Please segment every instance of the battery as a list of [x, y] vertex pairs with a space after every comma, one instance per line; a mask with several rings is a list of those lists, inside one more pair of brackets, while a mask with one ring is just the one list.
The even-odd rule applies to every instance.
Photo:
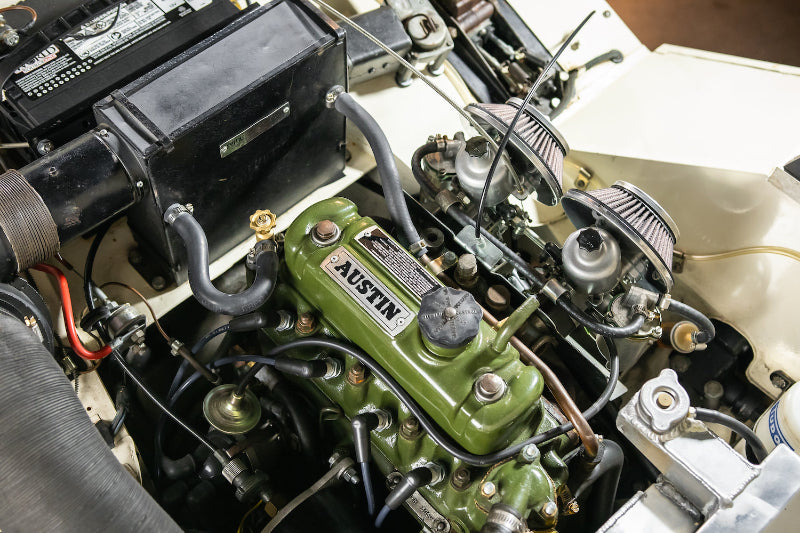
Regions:
[[[241, 12], [228, 0], [138, 0], [104, 1], [92, 0], [76, 7], [64, 1], [67, 11], [47, 15], [58, 15], [19, 47], [4, 63], [2, 71], [5, 100], [3, 110], [21, 135], [35, 147], [39, 140], [48, 140], [57, 147], [82, 134], [95, 125], [91, 104], [200, 41], [235, 18]], [[57, 2], [48, 9], [60, 9]], [[36, 2], [25, 3], [33, 6]]]

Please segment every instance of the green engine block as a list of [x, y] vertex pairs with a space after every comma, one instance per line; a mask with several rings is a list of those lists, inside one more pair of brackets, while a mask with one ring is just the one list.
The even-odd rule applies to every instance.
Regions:
[[[354, 204], [339, 197], [315, 204], [298, 217], [285, 234], [285, 272], [270, 305], [315, 315], [316, 334], [335, 336], [359, 346], [383, 366], [451, 438], [472, 454], [487, 454], [559, 425], [541, 397], [544, 381], [537, 370], [520, 362], [519, 353], [510, 345], [498, 353], [491, 347], [497, 332], [482, 320], [477, 335], [463, 348], [440, 350], [423, 339], [417, 319], [422, 295], [441, 285], [370, 219], [359, 215]], [[392, 427], [372, 434], [373, 456], [384, 474], [403, 473], [431, 461], [443, 466], [448, 476], [441, 482], [421, 489], [416, 497], [425, 500], [406, 504], [433, 531], [479, 531], [492, 505], [501, 502], [518, 510], [535, 530], [553, 527], [557, 519], [553, 504], [562, 496], [568, 471], [559, 456], [570, 443], [566, 436], [489, 467], [479, 468], [464, 464], [439, 447], [425, 432], [420, 430], [406, 408], [380, 380], [368, 375], [362, 378], [358, 362], [348, 356], [344, 359], [345, 373], [333, 379], [313, 379], [319, 401], [338, 405], [347, 419], [378, 407], [393, 413]], [[484, 404], [474, 392], [476, 379], [487, 372], [501, 376], [507, 387], [500, 400]], [[303, 335], [295, 331], [279, 333], [273, 330], [266, 332], [277, 344]], [[342, 436], [347, 436], [347, 420], [342, 418]], [[320, 354], [304, 353], [303, 357], [314, 357]]]

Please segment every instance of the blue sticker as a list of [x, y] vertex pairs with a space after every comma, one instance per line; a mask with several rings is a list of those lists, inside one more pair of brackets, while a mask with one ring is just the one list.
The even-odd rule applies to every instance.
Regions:
[[771, 407], [768, 419], [768, 427], [773, 443], [777, 445], [782, 443], [785, 444], [794, 451], [794, 449], [785, 437], [781, 430], [777, 417], [778, 406], [780, 402], [778, 401]]

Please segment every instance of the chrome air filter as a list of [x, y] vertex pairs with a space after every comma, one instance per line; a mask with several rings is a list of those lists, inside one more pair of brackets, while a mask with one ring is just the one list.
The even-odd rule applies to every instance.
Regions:
[[[509, 141], [508, 151], [514, 171], [536, 192], [538, 201], [549, 206], [556, 205], [562, 195], [562, 178], [564, 157], [570, 151], [567, 143], [546, 117], [529, 104], [524, 110]], [[511, 98], [504, 104], [481, 103], [467, 105], [466, 110], [498, 141], [506, 132], [515, 115], [522, 104], [522, 100], [518, 98]]]
[[634, 253], [641, 252], [651, 263], [653, 270], [651, 276], [654, 283], [668, 293], [673, 286], [672, 269], [673, 248], [679, 236], [679, 231], [674, 221], [659, 204], [642, 190], [624, 181], [618, 181], [610, 188], [588, 191], [572, 189], [565, 194], [562, 203], [565, 213], [578, 229], [597, 224], [620, 238], [623, 254], [626, 248]]

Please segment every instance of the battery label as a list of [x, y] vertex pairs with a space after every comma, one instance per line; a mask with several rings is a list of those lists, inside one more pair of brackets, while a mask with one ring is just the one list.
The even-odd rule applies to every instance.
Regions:
[[396, 277], [407, 288], [420, 299], [427, 294], [443, 286], [425, 268], [416, 261], [378, 226], [373, 226], [361, 232], [356, 237], [356, 241], [371, 255]]
[[35, 100], [56, 91], [116, 54], [164, 28], [174, 21], [210, 4], [212, 0], [127, 0], [87, 21], [65, 35], [61, 40], [54, 43], [15, 71], [12, 80], [30, 99]]

